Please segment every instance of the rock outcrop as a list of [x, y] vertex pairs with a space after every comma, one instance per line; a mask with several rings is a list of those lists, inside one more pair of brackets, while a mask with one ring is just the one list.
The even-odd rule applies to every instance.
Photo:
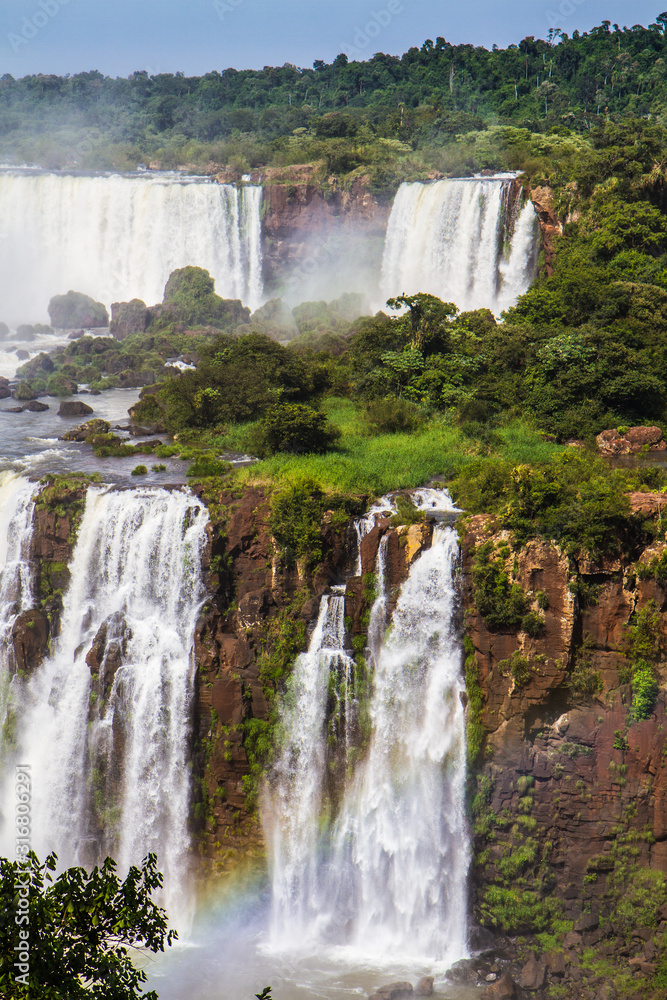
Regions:
[[545, 256], [546, 275], [551, 275], [554, 269], [555, 255], [553, 243], [554, 237], [561, 234], [563, 230], [562, 224], [555, 210], [552, 188], [546, 186], [536, 186], [530, 190], [529, 196], [533, 203], [539, 222]]
[[667, 444], [664, 440], [662, 430], [656, 426], [639, 426], [626, 429], [622, 433], [616, 429], [603, 430], [596, 438], [598, 449], [602, 454], [610, 456], [632, 454], [644, 451], [655, 452], [661, 452], [667, 450]]
[[118, 340], [123, 340], [130, 335], [144, 333], [150, 321], [150, 313], [145, 303], [141, 300], [135, 298], [128, 302], [120, 302], [112, 303], [111, 310], [111, 318], [109, 331], [111, 336]]
[[86, 329], [101, 328], [109, 326], [109, 317], [106, 307], [101, 303], [97, 302], [88, 295], [70, 290], [64, 295], [57, 295], [51, 298], [48, 307], [51, 324], [56, 329], [72, 329], [80, 327]]

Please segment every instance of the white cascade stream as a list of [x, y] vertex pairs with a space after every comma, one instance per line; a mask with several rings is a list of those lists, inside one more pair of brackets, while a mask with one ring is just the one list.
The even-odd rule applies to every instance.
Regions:
[[[33, 602], [30, 556], [34, 508], [33, 495], [35, 491], [35, 485], [14, 472], [0, 472], [0, 728], [5, 726], [12, 703], [12, 680], [14, 673], [13, 651], [11, 639], [12, 627], [18, 614], [32, 606]], [[4, 744], [0, 749], [0, 759], [4, 759], [6, 750]]]
[[[204, 506], [186, 490], [145, 489], [116, 492], [100, 487], [90, 487], [70, 568], [72, 581], [63, 599], [62, 629], [49, 657], [23, 687], [17, 754], [32, 767], [34, 848], [40, 857], [55, 849], [61, 865], [94, 863], [110, 852], [124, 871], [153, 850], [165, 879], [162, 901], [174, 922], [188, 920], [190, 901], [187, 885], [189, 840], [187, 832], [190, 781], [188, 759], [194, 668], [192, 654], [194, 628], [205, 593], [201, 573], [201, 557], [208, 515]], [[85, 662], [95, 648], [99, 651], [95, 663]]]
[[[369, 627], [369, 657], [374, 667], [371, 705], [372, 733], [367, 751], [346, 783], [337, 817], [328, 825], [323, 779], [326, 754], [324, 715], [327, 681], [333, 658], [319, 656], [322, 624], [329, 612], [325, 597], [309, 652], [298, 659], [293, 684], [300, 700], [298, 714], [289, 702], [284, 721], [285, 735], [270, 811], [273, 894], [272, 949], [299, 951], [325, 946], [343, 947], [346, 957], [388, 963], [417, 962], [446, 967], [466, 954], [467, 875], [469, 854], [464, 802], [465, 778], [465, 728], [460, 644], [456, 626], [458, 541], [453, 528], [436, 526], [431, 547], [416, 560], [398, 598], [389, 633], [385, 636], [386, 598], [384, 580], [385, 545], [379, 546], [376, 570], [380, 591], [372, 609]], [[417, 505], [440, 514], [454, 510], [446, 492], [429, 490], [415, 495]], [[308, 763], [308, 788], [300, 763]], [[339, 637], [337, 655], [342, 655], [344, 632]]]
[[460, 310], [487, 308], [498, 314], [515, 302], [518, 295], [526, 291], [535, 275], [538, 225], [531, 201], [521, 208], [512, 227], [514, 206], [509, 204], [512, 180], [504, 178], [442, 180], [427, 184], [419, 182], [402, 183], [395, 197], [386, 233], [380, 285], [383, 299], [402, 294], [430, 293], [447, 302], [454, 302]]
[[322, 597], [316, 626], [311, 637], [308, 650], [297, 658], [284, 704], [282, 723], [282, 753], [276, 767], [275, 793], [264, 803], [263, 821], [270, 850], [273, 892], [272, 938], [280, 941], [285, 929], [300, 934], [306, 933], [318, 893], [319, 868], [317, 854], [321, 811], [324, 805], [323, 785], [326, 759], [326, 744], [323, 729], [330, 676], [342, 669], [346, 677], [350, 661], [344, 650], [345, 628], [344, 588], [336, 588], [333, 594]]
[[107, 304], [138, 297], [150, 305], [161, 302], [166, 282], [172, 270], [192, 264], [207, 269], [214, 279], [217, 293], [225, 298], [239, 298], [254, 311], [262, 302], [261, 187], [227, 185], [163, 174], [79, 176], [38, 171], [1, 170], [0, 175], [0, 281], [3, 320], [9, 324], [46, 321], [49, 298], [73, 288]]

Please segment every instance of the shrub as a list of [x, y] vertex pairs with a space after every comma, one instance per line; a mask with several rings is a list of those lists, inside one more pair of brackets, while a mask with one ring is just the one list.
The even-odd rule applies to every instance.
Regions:
[[396, 512], [391, 518], [390, 522], [392, 527], [411, 525], [424, 522], [426, 518], [426, 513], [417, 508], [409, 496], [402, 494], [398, 494], [395, 498]]
[[527, 634], [532, 638], [536, 638], [544, 632], [545, 622], [544, 617], [536, 611], [530, 611], [521, 619], [521, 630]]
[[259, 427], [259, 443], [264, 456], [282, 452], [297, 454], [320, 454], [329, 450], [340, 436], [340, 432], [329, 424], [326, 414], [301, 403], [288, 403], [274, 406], [268, 410]]
[[501, 672], [505, 674], [509, 673], [515, 682], [517, 687], [525, 686], [530, 680], [532, 676], [532, 665], [529, 659], [521, 655], [520, 651], [516, 651], [509, 659], [499, 661], [498, 666]]
[[574, 669], [568, 678], [567, 685], [572, 693], [575, 697], [586, 698], [591, 697], [601, 691], [603, 686], [601, 676], [599, 672], [592, 669], [591, 665], [588, 661], [580, 660], [576, 664]]
[[309, 478], [303, 478], [291, 484], [274, 494], [271, 505], [270, 528], [276, 540], [282, 547], [288, 564], [299, 556], [308, 555], [311, 562], [316, 563], [321, 557], [321, 522], [324, 505], [324, 494], [317, 482]]
[[508, 575], [500, 563], [492, 557], [493, 542], [487, 541], [477, 551], [472, 569], [473, 597], [476, 608], [482, 616], [488, 628], [518, 630], [527, 609], [527, 598], [520, 585], [511, 583]]
[[132, 470], [131, 474], [134, 476], [145, 475], [149, 471], [145, 465], [138, 465]]
[[640, 660], [633, 666], [632, 679], [631, 683], [633, 695], [631, 710], [632, 717], [636, 720], [646, 719], [650, 717], [658, 694], [658, 685], [656, 681], [652, 665], [644, 660]]
[[535, 598], [539, 608], [543, 610], [548, 610], [550, 602], [548, 594], [541, 590], [536, 593]]
[[196, 457], [189, 467], [187, 473], [187, 477], [194, 477], [201, 478], [225, 475], [232, 467], [230, 463], [219, 459], [210, 453], [202, 453]]
[[386, 433], [411, 433], [418, 429], [424, 422], [424, 415], [415, 404], [403, 399], [387, 399], [375, 400], [366, 405], [364, 416], [369, 430], [372, 434]]

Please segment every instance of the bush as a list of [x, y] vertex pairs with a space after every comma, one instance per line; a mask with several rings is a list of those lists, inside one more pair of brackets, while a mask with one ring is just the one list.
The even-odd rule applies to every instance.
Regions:
[[321, 557], [321, 521], [324, 508], [324, 494], [317, 482], [309, 478], [303, 478], [293, 483], [274, 494], [271, 505], [270, 528], [277, 542], [282, 546], [286, 560], [289, 564], [300, 556], [308, 555], [311, 563], [317, 563]]
[[340, 432], [329, 424], [326, 414], [307, 405], [296, 403], [275, 405], [269, 409], [260, 424], [258, 441], [263, 453], [262, 457], [280, 452], [287, 452], [293, 454], [320, 454], [329, 450], [340, 436]]
[[532, 638], [536, 638], [544, 632], [545, 622], [544, 617], [536, 611], [529, 611], [523, 618], [521, 622], [521, 630], [527, 634]]
[[[202, 453], [196, 457], [189, 467], [187, 473], [187, 477], [195, 477], [200, 478], [218, 476], [224, 475], [232, 469], [231, 463], [216, 458], [212, 453]], [[162, 470], [166, 467], [162, 465]]]
[[407, 525], [411, 525], [424, 522], [427, 516], [425, 512], [417, 508], [409, 496], [402, 494], [397, 494], [395, 498], [396, 512], [391, 518], [390, 522], [392, 527], [397, 527]]
[[134, 476], [145, 475], [148, 471], [147, 466], [139, 464], [132, 470], [131, 474]]
[[372, 401], [365, 408], [364, 417], [371, 434], [390, 433], [411, 433], [417, 430], [424, 422], [424, 415], [415, 404], [403, 399], [392, 398]]
[[518, 630], [527, 609], [527, 598], [520, 585], [511, 583], [509, 577], [499, 561], [492, 557], [493, 542], [487, 541], [477, 550], [472, 571], [474, 603], [489, 629], [499, 629]]
[[634, 720], [648, 719], [651, 715], [658, 695], [658, 686], [652, 665], [644, 660], [639, 660], [633, 667], [631, 684], [633, 696], [631, 708], [631, 714]]

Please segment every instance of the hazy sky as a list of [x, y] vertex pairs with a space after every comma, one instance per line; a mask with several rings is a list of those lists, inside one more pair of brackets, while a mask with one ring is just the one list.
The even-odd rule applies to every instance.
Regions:
[[149, 73], [184, 71], [188, 76], [226, 67], [255, 68], [288, 62], [309, 67], [316, 58], [330, 61], [343, 50], [353, 58], [366, 59], [378, 50], [399, 55], [411, 46], [440, 35], [453, 43], [466, 42], [490, 47], [495, 43], [502, 47], [529, 35], [545, 38], [552, 24], [571, 34], [574, 29], [586, 30], [606, 19], [621, 25], [648, 24], [662, 11], [659, 4], [635, 0], [391, 0], [217, 0], [0, 0], [0, 75], [7, 72], [17, 77], [36, 72], [67, 73], [96, 69], [113, 76], [146, 69]]

